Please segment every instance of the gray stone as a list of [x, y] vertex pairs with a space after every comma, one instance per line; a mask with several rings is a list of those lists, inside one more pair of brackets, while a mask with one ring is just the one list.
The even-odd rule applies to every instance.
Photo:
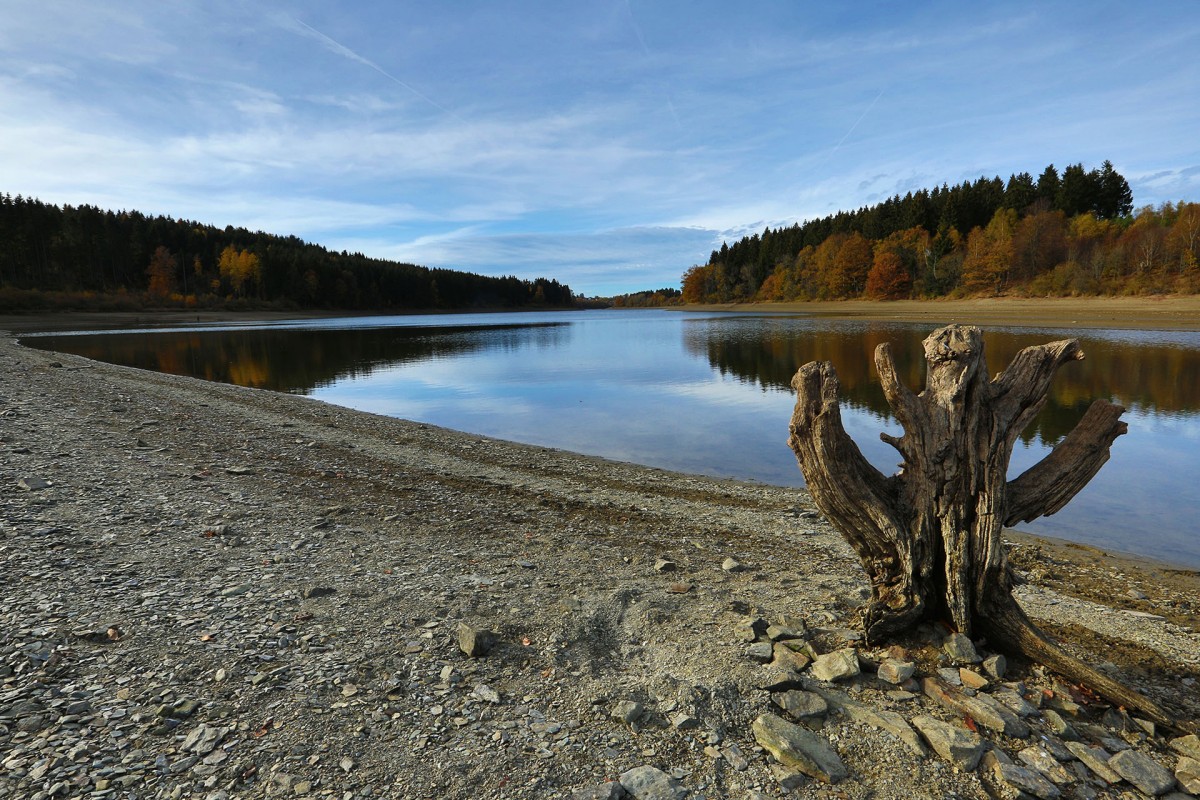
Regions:
[[722, 569], [727, 572], [739, 572], [745, 569], [744, 565], [732, 557], [727, 557], [722, 564]]
[[1001, 687], [991, 692], [991, 697], [1005, 706], [1022, 718], [1034, 716], [1038, 713], [1038, 709], [1013, 690]]
[[1034, 745], [1020, 751], [1017, 755], [1018, 759], [1026, 765], [1036, 770], [1044, 775], [1055, 784], [1062, 785], [1072, 782], [1073, 777], [1045, 747]]
[[181, 751], [193, 753], [200, 756], [206, 755], [214, 750], [229, 731], [228, 728], [210, 726], [206, 724], [202, 724], [189, 733], [180, 747]]
[[982, 665], [986, 674], [995, 680], [1002, 680], [1007, 670], [1007, 663], [1005, 657], [1000, 654], [994, 654], [984, 659]]
[[783, 710], [796, 719], [807, 717], [822, 716], [828, 712], [828, 704], [824, 698], [813, 692], [798, 690], [791, 690], [785, 692], [772, 695], [772, 701]]
[[782, 667], [800, 672], [812, 661], [806, 653], [794, 650], [785, 643], [777, 642], [773, 648], [773, 664]]
[[986, 695], [969, 696], [951, 687], [947, 686], [935, 678], [929, 677], [922, 680], [922, 689], [926, 695], [957, 714], [969, 715], [978, 723], [989, 729], [1018, 738], [1025, 738], [1031, 733], [1029, 726], [1010, 710]]
[[776, 624], [768, 626], [766, 633], [767, 637], [774, 641], [779, 641], [803, 639], [807, 633], [806, 630]]
[[826, 783], [834, 783], [847, 777], [849, 773], [840, 757], [827, 740], [817, 734], [774, 715], [763, 714], [754, 721], [752, 728], [756, 741], [780, 763]]
[[1045, 709], [1043, 714], [1051, 731], [1055, 733], [1065, 741], [1078, 741], [1079, 735], [1069, 722], [1063, 719], [1061, 715], [1056, 711], [1052, 709]]
[[620, 775], [619, 781], [624, 790], [636, 800], [682, 800], [687, 795], [674, 778], [662, 771], [647, 764], [632, 769]]
[[657, 572], [675, 571], [677, 567], [676, 562], [663, 558], [655, 560], [654, 569]]
[[958, 669], [961, 684], [971, 689], [977, 690], [981, 690], [985, 688], [989, 685], [989, 681], [984, 676], [973, 670], [965, 668]]
[[880, 679], [892, 684], [902, 684], [914, 675], [915, 669], [915, 663], [908, 661], [902, 661], [889, 658], [884, 660], [879, 664], [877, 675]]
[[792, 689], [803, 688], [803, 681], [801, 675], [793, 669], [773, 664], [769, 664], [759, 671], [755, 683], [756, 687], [770, 692], [781, 691]]
[[495, 646], [496, 638], [492, 632], [476, 628], [464, 622], [459, 622], [456, 633], [458, 644], [463, 653], [473, 658], [484, 656]]
[[973, 643], [967, 636], [958, 632], [952, 632], [947, 636], [943, 646], [944, 651], [953, 661], [961, 663], [978, 663], [982, 660]]
[[769, 627], [768, 623], [763, 619], [759, 617], [747, 619], [739, 628], [739, 633], [743, 641], [754, 642], [764, 637]]
[[742, 753], [739, 747], [735, 743], [731, 743], [721, 748], [721, 755], [728, 764], [736, 771], [742, 772], [748, 769], [749, 763]]
[[1121, 776], [1114, 771], [1108, 764], [1110, 758], [1108, 753], [1101, 747], [1092, 748], [1080, 742], [1067, 742], [1068, 749], [1094, 774], [1109, 784], [1119, 783]]
[[864, 704], [846, 700], [836, 705], [852, 720], [892, 734], [916, 754], [923, 756], [929, 754], [918, 735], [901, 715], [890, 711], [874, 709]]
[[611, 710], [611, 715], [613, 719], [629, 724], [636, 722], [642, 716], [644, 709], [641, 703], [630, 700], [626, 700], [616, 703]]
[[486, 684], [480, 683], [475, 686], [473, 692], [477, 697], [486, 702], [494, 704], [498, 704], [502, 701], [499, 692]]
[[1175, 779], [1171, 771], [1147, 756], [1134, 750], [1126, 750], [1112, 755], [1107, 764], [1123, 778], [1135, 786], [1144, 793], [1153, 796], [1164, 794], [1174, 786]]
[[946, 667], [937, 669], [938, 676], [946, 685], [957, 687], [962, 685], [961, 676], [957, 667]]
[[774, 654], [774, 646], [772, 642], [768, 641], [756, 642], [748, 646], [745, 652], [747, 657], [760, 663], [767, 663], [773, 660]]
[[578, 790], [570, 795], [570, 800], [621, 800], [627, 796], [625, 789], [619, 782], [614, 781]]
[[1194, 795], [1200, 796], [1200, 761], [1187, 756], [1180, 756], [1175, 772], [1175, 778], [1186, 791]]
[[819, 656], [813, 663], [811, 669], [814, 676], [821, 680], [833, 682], [850, 679], [860, 674], [860, 667], [856, 650], [852, 648], [846, 648]]
[[325, 586], [317, 586], [313, 585], [305, 588], [302, 592], [302, 597], [306, 599], [313, 599], [332, 595], [336, 593], [336, 588]]
[[39, 491], [52, 487], [49, 482], [39, 477], [26, 477], [19, 479], [17, 484], [20, 489], [27, 491]]
[[670, 721], [673, 727], [678, 730], [692, 730], [700, 727], [700, 720], [688, 713], [683, 711], [679, 711], [670, 717]]
[[984, 742], [980, 736], [968, 730], [941, 721], [926, 715], [918, 715], [912, 719], [912, 723], [932, 748], [943, 758], [963, 770], [972, 771], [976, 768], [984, 753]]
[[803, 787], [809, 781], [808, 777], [781, 764], [770, 762], [769, 767], [770, 771], [778, 783], [780, 788], [785, 794], [793, 792]]
[[1002, 782], [1015, 789], [1033, 796], [1042, 800], [1057, 800], [1061, 795], [1060, 790], [1053, 784], [1035, 770], [1015, 765], [1005, 764], [997, 762], [994, 766], [992, 772], [997, 781]]

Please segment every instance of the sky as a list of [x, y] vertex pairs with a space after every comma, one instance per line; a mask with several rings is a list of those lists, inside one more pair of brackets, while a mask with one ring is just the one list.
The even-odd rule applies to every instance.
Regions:
[[588, 2], [309, 2], [0, 0], [0, 191], [62, 205], [90, 204], [300, 237], [335, 250], [484, 274], [555, 278], [588, 296], [679, 286], [682, 273], [728, 240], [937, 185], [1079, 163], [1090, 169], [1109, 159], [1131, 185], [1136, 206], [1200, 198], [1200, 2], [855, 3], [596, 0]]

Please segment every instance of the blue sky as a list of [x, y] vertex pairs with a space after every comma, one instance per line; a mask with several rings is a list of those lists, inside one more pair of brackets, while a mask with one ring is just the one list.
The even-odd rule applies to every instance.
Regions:
[[590, 295], [678, 285], [681, 273], [721, 244], [750, 232], [876, 202], [911, 189], [1078, 162], [1090, 168], [1109, 158], [1131, 184], [1136, 205], [1200, 199], [1200, 2], [1140, 3], [748, 3], [603, 1], [581, 2], [98, 2], [5, 0], [0, 28], [0, 190], [54, 203], [128, 209], [297, 236], [339, 250], [488, 274], [555, 277]]

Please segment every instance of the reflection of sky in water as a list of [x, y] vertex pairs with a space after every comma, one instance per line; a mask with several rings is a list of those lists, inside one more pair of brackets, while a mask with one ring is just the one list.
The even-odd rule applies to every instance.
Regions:
[[[283, 330], [342, 332], [339, 349], [328, 339], [320, 368], [297, 372], [312, 378], [292, 389], [332, 403], [491, 436], [682, 471], [799, 487], [803, 481], [785, 438], [794, 398], [787, 384], [799, 358], [832, 358], [843, 378], [842, 422], [870, 462], [887, 475], [895, 472], [901, 457], [878, 437], [882, 430], [899, 436], [899, 426], [884, 413], [876, 378], [864, 370], [876, 343], [891, 340], [898, 364], [935, 325], [829, 321], [771, 315], [702, 315], [647, 310], [318, 320], [269, 327], [271, 337]], [[1065, 366], [1059, 378], [1065, 388], [1055, 424], [1015, 448], [1010, 475], [1015, 476], [1045, 455], [1042, 434], [1060, 435], [1099, 392], [1140, 397], [1141, 402], [1127, 402], [1130, 433], [1116, 440], [1110, 461], [1064, 512], [1024, 527], [1039, 532], [1200, 567], [1200, 543], [1192, 532], [1200, 515], [1200, 412], [1192, 408], [1191, 373], [1174, 365], [1180, 353], [1193, 360], [1200, 351], [1200, 332], [1009, 330], [996, 334], [1007, 348], [1077, 336], [1095, 363]], [[1095, 369], [1108, 357], [1126, 358], [1113, 376]], [[419, 328], [504, 325], [440, 333]], [[989, 343], [989, 368], [993, 374], [1004, 366]], [[410, 330], [402, 336], [387, 333], [389, 324]]]

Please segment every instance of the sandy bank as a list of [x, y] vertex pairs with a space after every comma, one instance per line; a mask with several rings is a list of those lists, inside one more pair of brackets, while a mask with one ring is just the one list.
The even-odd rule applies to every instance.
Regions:
[[[0, 612], [0, 796], [31, 797], [60, 783], [81, 794], [117, 789], [137, 797], [281, 796], [558, 798], [644, 766], [663, 771], [696, 798], [776, 796], [829, 797], [820, 783], [774, 773], [750, 730], [756, 716], [781, 713], [744, 638], [746, 618], [803, 619], [815, 653], [858, 645], [863, 663], [877, 664], [888, 652], [862, 646], [851, 626], [865, 587], [855, 557], [797, 490], [690, 476], [477, 437], [283, 395], [134, 370], [26, 348], [0, 337], [0, 557], [5, 603]], [[1200, 717], [1194, 690], [1200, 671], [1200, 638], [1194, 622], [1197, 574], [1021, 536], [1012, 554], [1032, 580], [1027, 595], [1036, 615], [1085, 659], [1105, 663], [1188, 719]], [[989, 796], [998, 780], [984, 769], [953, 769], [939, 757], [918, 755], [860, 711], [962, 720], [920, 693], [901, 692], [868, 673], [835, 686], [803, 677], [837, 706], [809, 722], [836, 751], [850, 774], [837, 785], [843, 797]], [[456, 643], [459, 622], [496, 632], [498, 643], [485, 658], [467, 658]], [[924, 674], [942, 667], [931, 629], [899, 644]], [[1016, 665], [1005, 680], [1036, 699], [1055, 684], [1029, 665]], [[1131, 733], [1129, 745], [1173, 769], [1165, 737]], [[991, 746], [1015, 756], [1030, 740], [985, 732]], [[1102, 796], [1117, 796], [1122, 787], [1096, 783], [1085, 771], [1078, 780]], [[1048, 723], [1036, 711], [1029, 724], [1042, 733]]]
[[963, 300], [899, 301], [837, 301], [802, 303], [758, 303], [685, 306], [684, 310], [762, 311], [812, 314], [820, 317], [927, 323], [934, 327], [952, 323], [998, 326], [1021, 326], [1028, 325], [1077, 328], [1160, 329], [1200, 329], [1200, 296], [1175, 297], [983, 298]]

